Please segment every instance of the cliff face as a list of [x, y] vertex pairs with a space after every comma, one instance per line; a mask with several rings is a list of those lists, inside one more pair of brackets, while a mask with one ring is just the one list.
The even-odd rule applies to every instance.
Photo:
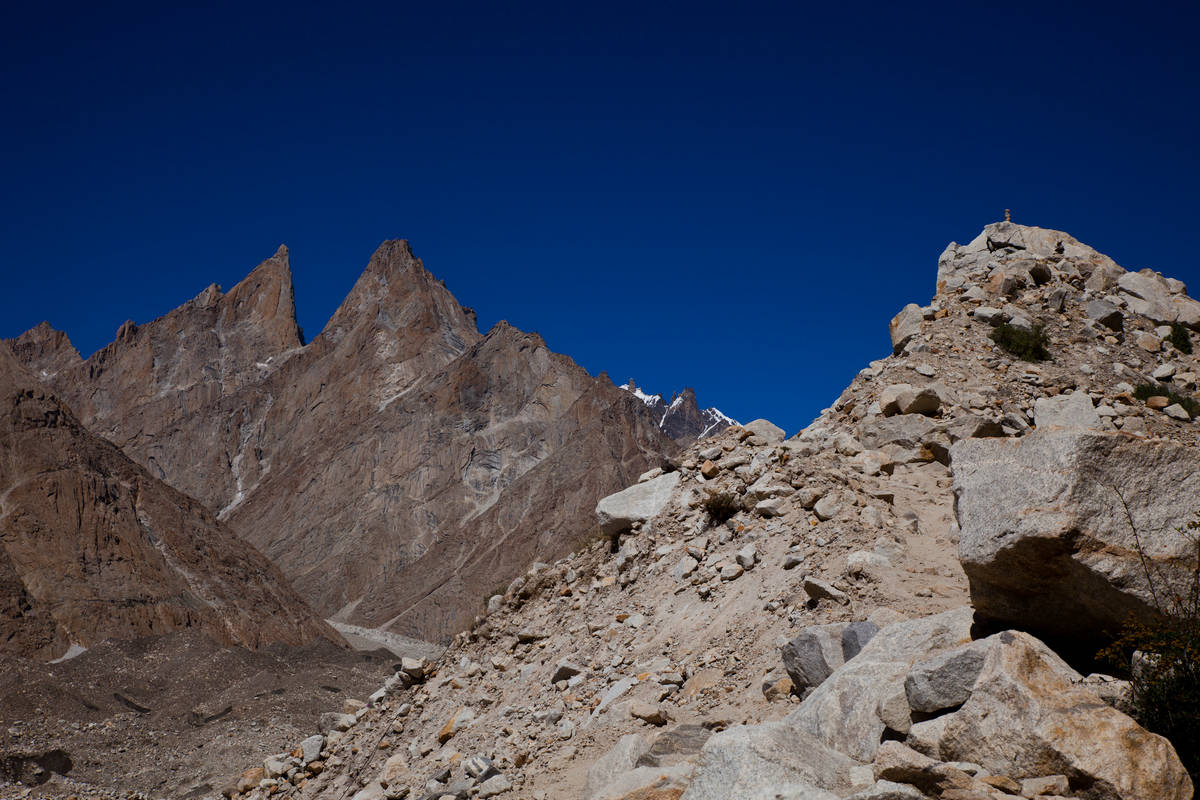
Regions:
[[282, 249], [226, 295], [214, 286], [180, 308], [146, 325], [125, 324], [111, 345], [81, 362], [64, 338], [41, 326], [13, 342], [31, 367], [82, 414], [84, 422], [178, 490], [197, 498], [273, 559], [321, 613], [357, 624], [381, 625], [424, 638], [443, 638], [470, 621], [483, 594], [531, 560], [562, 555], [588, 532], [580, 512], [677, 449], [657, 428], [649, 412], [603, 378], [593, 378], [567, 358], [550, 352], [540, 338], [501, 323], [484, 337], [476, 329], [473, 311], [463, 308], [401, 240], [382, 244], [323, 332], [302, 346], [295, 320], [286, 250]]
[[255, 648], [271, 642], [299, 644], [320, 638], [341, 641], [289, 587], [281, 572], [196, 502], [156, 480], [110, 444], [84, 429], [70, 410], [18, 363], [6, 346], [0, 345], [0, 562], [0, 639], [5, 653], [40, 658], [60, 657], [72, 645], [87, 647], [106, 638], [127, 639], [185, 629], [199, 629], [217, 641]]

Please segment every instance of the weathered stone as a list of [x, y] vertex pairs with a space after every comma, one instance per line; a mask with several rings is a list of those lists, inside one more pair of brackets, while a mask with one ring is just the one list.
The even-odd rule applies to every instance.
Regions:
[[308, 764], [320, 758], [321, 752], [324, 745], [324, 735], [316, 734], [301, 741], [300, 746], [301, 754], [301, 758], [304, 764]]
[[641, 701], [636, 701], [630, 707], [630, 715], [635, 718], [656, 726], [665, 725], [669, 720], [669, 716], [665, 708], [658, 704]]
[[859, 438], [868, 449], [877, 450], [889, 445], [897, 445], [908, 448], [920, 447], [937, 429], [937, 423], [925, 416], [918, 414], [904, 414], [864, 421], [859, 427]]
[[629, 529], [634, 522], [641, 522], [656, 516], [666, 507], [680, 478], [680, 472], [671, 472], [643, 483], [637, 484], [600, 500], [596, 507], [596, 514], [599, 526], [607, 534], [619, 533]]
[[787, 512], [788, 505], [785, 499], [776, 497], [760, 501], [754, 507], [754, 512], [760, 516], [768, 518], [782, 516]]
[[444, 744], [465, 727], [471, 724], [475, 718], [474, 712], [468, 708], [464, 707], [456, 711], [440, 730], [437, 737], [439, 744]]
[[551, 675], [551, 683], [556, 683], [561, 680], [567, 680], [584, 672], [584, 668], [566, 659], [558, 661]]
[[927, 795], [911, 785], [884, 780], [880, 780], [869, 787], [850, 796], [845, 800], [926, 800]]
[[698, 567], [699, 563], [695, 558], [690, 555], [684, 555], [676, 564], [672, 569], [672, 576], [676, 581], [680, 581], [691, 575]]
[[483, 798], [488, 798], [502, 794], [512, 789], [512, 782], [505, 776], [501, 774], [490, 777], [482, 782], [477, 788], [476, 792], [478, 797]]
[[773, 800], [778, 797], [794, 800], [835, 800], [849, 791], [847, 777], [854, 762], [812, 737], [796, 731], [783, 723], [767, 723], [753, 726], [739, 726], [714, 734], [701, 751], [700, 763], [680, 800]]
[[1172, 418], [1184, 421], [1187, 421], [1191, 419], [1190, 415], [1179, 403], [1175, 403], [1164, 408], [1163, 413]]
[[988, 646], [974, 642], [955, 649], [938, 654], [915, 665], [905, 678], [905, 691], [910, 706], [914, 711], [930, 713], [961, 705], [969, 698], [972, 687], [982, 668]]
[[831, 491], [814, 504], [813, 510], [818, 519], [825, 521], [833, 518], [842, 510], [842, 501], [839, 495]]
[[1157, 322], [1169, 323], [1176, 320], [1178, 312], [1172, 299], [1170, 289], [1163, 277], [1149, 269], [1144, 269], [1138, 272], [1130, 272], [1121, 276], [1117, 282], [1117, 286], [1126, 299], [1129, 309], [1133, 312], [1148, 317]]
[[1082, 391], [1069, 394], [1038, 398], [1035, 402], [1035, 423], [1039, 430], [1054, 427], [1096, 429], [1100, 429], [1100, 419], [1088, 395]]
[[842, 636], [847, 627], [848, 623], [833, 623], [806, 627], [780, 650], [784, 667], [794, 686], [799, 690], [819, 685], [844, 663]]
[[649, 745], [642, 736], [635, 734], [628, 734], [621, 737], [611, 749], [594, 763], [588, 771], [584, 794], [585, 799], [594, 798], [607, 786], [623, 773], [633, 770], [637, 761], [649, 751]]
[[715, 478], [720, 473], [720, 468], [717, 464], [710, 460], [705, 460], [700, 467], [700, 472], [703, 477], [707, 479]]
[[906, 344], [914, 337], [920, 334], [924, 317], [921, 308], [917, 304], [909, 303], [889, 322], [889, 332], [894, 355], [898, 355], [903, 351]]
[[815, 689], [785, 720], [790, 727], [817, 738], [830, 747], [861, 762], [872, 762], [886, 727], [878, 712], [880, 706], [898, 693], [904, 695], [904, 681], [912, 662], [970, 641], [971, 608], [965, 607], [931, 617], [895, 623], [881, 629], [855, 657], [848, 661]]
[[783, 442], [786, 436], [785, 431], [768, 420], [764, 419], [756, 419], [743, 425], [743, 430], [748, 432], [762, 439], [768, 444], [774, 445]]
[[738, 564], [747, 570], [751, 569], [756, 565], [758, 557], [756, 547], [752, 544], [747, 544], [737, 552], [735, 557]]
[[1121, 310], [1108, 301], [1096, 299], [1087, 303], [1084, 309], [1085, 315], [1096, 322], [1114, 331], [1122, 330], [1124, 316]]
[[843, 661], [847, 661], [856, 656], [864, 648], [880, 629], [878, 624], [869, 620], [850, 622], [844, 628], [841, 635], [841, 644]]
[[1000, 309], [987, 306], [980, 306], [975, 309], [973, 314], [974, 318], [989, 325], [996, 326], [1000, 325], [1005, 319], [1004, 314]]
[[1068, 778], [1063, 775], [1053, 775], [1023, 779], [1020, 783], [1020, 795], [1029, 798], [1045, 795], [1052, 795], [1067, 796], [1071, 790]]
[[845, 593], [828, 583], [808, 575], [803, 581], [802, 585], [804, 590], [812, 600], [819, 600], [826, 599], [843, 604], [849, 603], [849, 598]]
[[1159, 577], [1158, 593], [1185, 586], [1194, 564], [1194, 549], [1177, 527], [1192, 515], [1200, 481], [1192, 451], [1166, 440], [1140, 440], [1121, 433], [1039, 430], [1019, 440], [963, 440], [952, 447], [956, 515], [960, 528], [960, 558], [968, 578], [973, 603], [980, 618], [998, 624], [1011, 624], [1052, 636], [1096, 641], [1134, 619], [1151, 622], [1162, 618], [1146, 575], [1146, 563]]
[[1097, 696], [1076, 684], [1082, 678], [1040, 641], [1022, 632], [1007, 631], [982, 640], [987, 649], [984, 665], [966, 702], [958, 711], [938, 717], [945, 720], [935, 748], [943, 760], [970, 760], [992, 774], [1021, 778], [1057, 773], [1072, 775], [1092, 796], [1126, 800], [1154, 797], [1158, 800], [1181, 800], [1192, 797], [1192, 784], [1169, 741], [1142, 729], [1130, 718], [1101, 702]]

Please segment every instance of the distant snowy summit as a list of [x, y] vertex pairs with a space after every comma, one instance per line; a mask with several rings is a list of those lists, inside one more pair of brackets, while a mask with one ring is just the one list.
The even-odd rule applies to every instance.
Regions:
[[699, 409], [694, 390], [689, 387], [674, 395], [669, 403], [659, 394], [648, 394], [641, 390], [632, 379], [618, 388], [632, 393], [646, 405], [659, 419], [658, 427], [670, 438], [678, 442], [688, 442], [716, 434], [738, 422], [714, 407]]

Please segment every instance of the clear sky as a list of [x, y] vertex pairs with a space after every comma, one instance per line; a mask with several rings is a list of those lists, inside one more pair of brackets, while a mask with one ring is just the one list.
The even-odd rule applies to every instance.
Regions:
[[0, 336], [13, 336], [44, 319], [67, 332], [85, 356], [109, 342], [124, 319], [147, 322], [217, 282], [228, 289], [283, 242], [291, 248], [299, 318], [310, 338], [319, 332], [382, 239], [402, 236], [480, 321], [483, 331], [502, 318], [533, 331], [591, 371], [666, 393], [692, 384], [701, 400], [743, 420], [765, 415], [793, 432], [807, 424], [868, 361], [890, 353], [886, 322], [903, 304], [932, 297], [937, 256], [950, 240], [967, 241], [1010, 206], [1017, 222], [1064, 229], [1130, 268], [1152, 267], [1200, 287], [1195, 241], [1200, 209], [1200, 54], [1197, 3], [641, 3], [210, 4], [205, 10], [173, 4], [9, 4], [0, 33], [0, 270]]

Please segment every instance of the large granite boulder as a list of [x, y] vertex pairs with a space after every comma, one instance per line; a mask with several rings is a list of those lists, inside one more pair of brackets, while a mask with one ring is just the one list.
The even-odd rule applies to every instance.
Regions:
[[1060, 639], [1095, 641], [1117, 633], [1132, 618], [1148, 623], [1160, 618], [1171, 587], [1184, 587], [1194, 568], [1195, 546], [1178, 530], [1200, 506], [1200, 472], [1195, 451], [1165, 440], [1143, 440], [1129, 435], [1072, 429], [1038, 430], [1019, 440], [971, 439], [958, 442], [951, 449], [957, 517], [960, 528], [960, 558], [970, 584], [971, 599], [981, 622], [1021, 628]]
[[671, 472], [627, 488], [621, 491], [602, 498], [597, 505], [595, 511], [600, 528], [607, 534], [619, 533], [630, 528], [634, 522], [644, 521], [655, 516], [665, 508], [681, 478], [679, 472]]
[[1021, 779], [1049, 775], [1066, 775], [1073, 795], [1108, 800], [1152, 798], [1159, 800], [1189, 800], [1193, 793], [1192, 784], [1173, 747], [1166, 739], [1150, 733], [1079, 684], [1084, 679], [1043, 643], [1023, 632], [1006, 631], [917, 665], [909, 674], [910, 681], [958, 663], [959, 687], [969, 685], [968, 695], [957, 710], [914, 725], [907, 743], [940, 761], [967, 761], [982, 766], [985, 771]]
[[910, 302], [889, 322], [889, 332], [894, 354], [899, 354], [910, 340], [922, 332], [923, 314], [920, 306]]

